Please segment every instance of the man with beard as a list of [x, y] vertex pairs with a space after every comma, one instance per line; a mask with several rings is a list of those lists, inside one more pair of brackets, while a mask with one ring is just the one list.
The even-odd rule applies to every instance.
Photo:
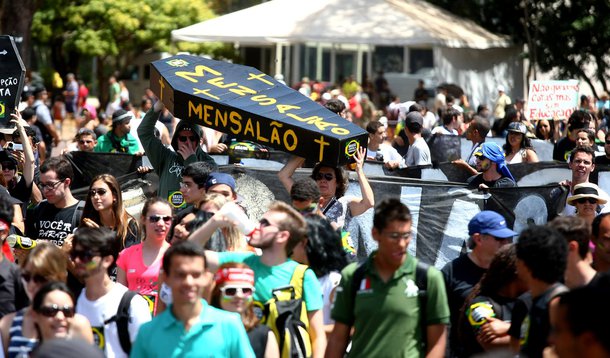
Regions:
[[494, 142], [484, 142], [477, 150], [474, 155], [477, 159], [477, 169], [480, 173], [469, 178], [467, 182], [470, 189], [486, 190], [490, 188], [496, 188], [513, 187], [517, 186], [515, 181], [506, 164], [504, 155], [501, 148]]
[[[121, 341], [118, 322], [110, 318], [115, 317], [124, 294], [128, 291], [127, 287], [112, 281], [108, 273], [115, 261], [117, 239], [114, 232], [106, 228], [94, 228], [82, 227], [74, 234], [73, 245], [70, 256], [74, 264], [74, 271], [77, 277], [85, 283], [85, 287], [79, 295], [76, 307], [76, 312], [85, 316], [91, 324], [96, 344], [104, 352], [106, 357], [129, 357], [129, 349], [125, 350]], [[134, 342], [140, 326], [151, 320], [148, 304], [141, 296], [135, 295], [129, 303], [129, 316], [127, 328], [130, 343]]]
[[[254, 302], [255, 312], [260, 318], [265, 303], [272, 298], [272, 291], [277, 288], [288, 286], [299, 263], [289, 259], [294, 247], [303, 240], [307, 231], [307, 224], [301, 215], [287, 204], [282, 202], [274, 202], [263, 216], [259, 223], [259, 227], [254, 231], [249, 242], [250, 245], [261, 250], [263, 255], [259, 256], [254, 253], [234, 252], [222, 252], [206, 251], [206, 261], [211, 272], [215, 272], [220, 265], [230, 262], [242, 262], [248, 265], [255, 273], [255, 285]], [[306, 269], [303, 280], [303, 298], [307, 310], [313, 357], [319, 357], [323, 356], [326, 343], [323, 321], [323, 303], [320, 285], [312, 269]]]

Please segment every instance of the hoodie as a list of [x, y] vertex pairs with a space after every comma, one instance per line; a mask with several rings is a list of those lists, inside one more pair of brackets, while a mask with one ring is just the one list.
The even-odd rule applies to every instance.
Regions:
[[203, 135], [203, 131], [199, 125], [186, 121], [180, 121], [177, 125], [171, 143], [174, 151], [164, 146], [159, 138], [154, 135], [155, 122], [159, 119], [161, 112], [155, 112], [154, 109], [150, 109], [143, 118], [142, 122], [138, 128], [138, 135], [143, 148], [155, 171], [159, 177], [159, 186], [157, 195], [168, 200], [176, 208], [184, 205], [184, 201], [182, 195], [179, 191], [182, 178], [182, 169], [189, 164], [202, 161], [211, 165], [216, 170], [217, 166], [213, 158], [206, 153], [198, 146], [194, 154], [185, 159], [177, 152], [178, 144], [178, 134], [182, 130], [187, 129], [191, 131], [200, 139]]

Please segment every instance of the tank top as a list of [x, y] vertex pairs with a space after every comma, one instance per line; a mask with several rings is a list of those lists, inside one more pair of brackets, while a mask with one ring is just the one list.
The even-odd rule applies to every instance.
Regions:
[[24, 315], [27, 308], [24, 308], [16, 313], [13, 319], [9, 332], [10, 339], [8, 349], [8, 357], [11, 358], [25, 357], [29, 357], [29, 353], [36, 347], [38, 343], [38, 339], [33, 339], [25, 337], [23, 335], [22, 327]]

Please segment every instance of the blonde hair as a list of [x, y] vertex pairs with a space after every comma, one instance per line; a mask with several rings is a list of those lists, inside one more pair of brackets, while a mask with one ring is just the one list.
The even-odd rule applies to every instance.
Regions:
[[61, 249], [51, 243], [45, 242], [39, 242], [35, 248], [30, 251], [21, 264], [21, 268], [24, 269], [28, 264], [32, 267], [30, 273], [34, 275], [40, 275], [50, 281], [55, 281], [66, 282], [67, 278], [67, 261], [65, 256]]
[[[242, 236], [236, 226], [232, 225], [222, 229], [222, 231], [225, 241], [227, 247], [227, 251], [242, 251]], [[218, 211], [221, 208], [229, 201], [224, 195], [216, 193], [210, 193], [205, 195], [199, 206], [200, 210], [205, 204], [209, 203], [215, 206]]]

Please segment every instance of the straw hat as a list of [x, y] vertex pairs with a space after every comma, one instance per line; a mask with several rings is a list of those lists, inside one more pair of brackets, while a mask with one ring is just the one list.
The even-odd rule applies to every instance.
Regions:
[[606, 204], [607, 200], [600, 196], [600, 190], [598, 186], [592, 183], [582, 183], [574, 186], [574, 195], [573, 195], [567, 199], [567, 203], [575, 207], [575, 202], [582, 198], [591, 198], [596, 199], [598, 204]]

